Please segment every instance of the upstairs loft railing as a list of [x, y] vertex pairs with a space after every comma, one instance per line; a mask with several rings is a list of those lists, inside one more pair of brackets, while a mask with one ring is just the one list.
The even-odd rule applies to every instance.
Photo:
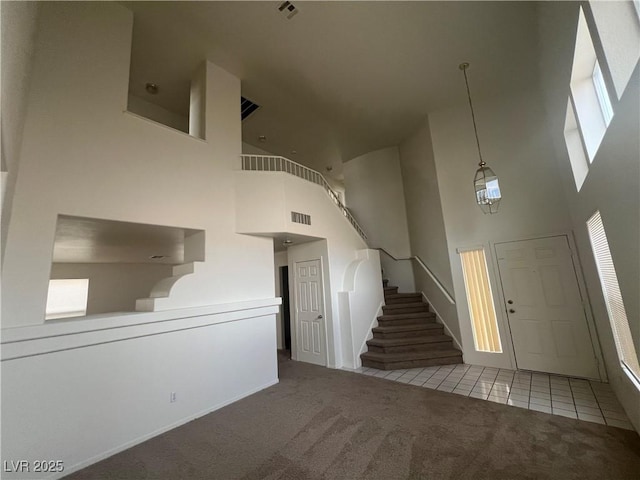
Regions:
[[330, 186], [324, 177], [320, 173], [305, 166], [292, 161], [284, 157], [278, 156], [248, 155], [244, 154], [241, 157], [242, 170], [253, 171], [285, 172], [321, 186], [325, 191], [329, 197], [351, 224], [360, 236], [366, 241], [367, 237], [363, 230], [348, 209], [341, 201], [336, 193]]

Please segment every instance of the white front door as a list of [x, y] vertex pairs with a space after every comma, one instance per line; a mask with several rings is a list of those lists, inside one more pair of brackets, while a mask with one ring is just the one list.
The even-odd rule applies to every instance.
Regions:
[[296, 320], [297, 360], [320, 365], [326, 365], [325, 329], [323, 300], [322, 273], [320, 259], [302, 262], [296, 262], [295, 267], [296, 311]]
[[495, 244], [506, 309], [518, 368], [578, 377], [599, 378], [597, 364], [579, 289], [571, 252], [566, 235], [539, 239]]

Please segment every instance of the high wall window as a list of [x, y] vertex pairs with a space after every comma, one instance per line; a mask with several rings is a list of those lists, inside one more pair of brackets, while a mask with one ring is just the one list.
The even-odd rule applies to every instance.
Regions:
[[496, 353], [502, 352], [492, 292], [489, 280], [485, 254], [483, 248], [466, 250], [459, 250], [461, 258], [466, 292], [474, 339], [475, 347], [477, 351]]
[[570, 86], [570, 96], [567, 108], [567, 117], [565, 123], [565, 138], [576, 183], [576, 187], [579, 191], [588, 172], [589, 163], [593, 161], [614, 113], [608, 89], [603, 75], [601, 63], [597, 57], [594, 45], [584, 13], [581, 7], [579, 15]]
[[564, 136], [568, 151], [575, 183], [578, 191], [580, 190], [589, 171], [589, 163], [586, 156], [584, 146], [582, 142], [581, 134], [575, 117], [573, 105], [570, 98], [567, 105]]
[[612, 329], [618, 355], [624, 370], [635, 382], [636, 386], [640, 389], [640, 367], [620, 289], [615, 268], [610, 251], [600, 212], [596, 212], [587, 222], [587, 225], [608, 314]]
[[592, 76], [592, 78], [598, 101], [605, 125], [608, 127], [613, 116], [613, 110], [612, 106], [605, 83], [599, 62], [596, 60]]
[[87, 307], [89, 279], [56, 279], [49, 281], [49, 286], [47, 299], [45, 319], [50, 319], [85, 316], [87, 311]]

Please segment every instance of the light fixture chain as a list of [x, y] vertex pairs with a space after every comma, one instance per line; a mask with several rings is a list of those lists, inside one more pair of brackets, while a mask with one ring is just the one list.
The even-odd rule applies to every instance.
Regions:
[[471, 113], [474, 130], [480, 162], [480, 167], [486, 165], [482, 158], [479, 141], [476, 123], [474, 111], [469, 87], [467, 75], [466, 70], [467, 67], [462, 68], [465, 79], [465, 81], [468, 97]]

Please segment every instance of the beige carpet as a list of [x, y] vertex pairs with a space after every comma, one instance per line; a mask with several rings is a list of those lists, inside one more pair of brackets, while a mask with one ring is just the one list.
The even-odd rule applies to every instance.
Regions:
[[67, 477], [71, 479], [292, 479], [640, 479], [640, 438], [636, 432], [550, 415], [356, 374], [286, 360], [281, 362], [279, 384], [112, 457]]

